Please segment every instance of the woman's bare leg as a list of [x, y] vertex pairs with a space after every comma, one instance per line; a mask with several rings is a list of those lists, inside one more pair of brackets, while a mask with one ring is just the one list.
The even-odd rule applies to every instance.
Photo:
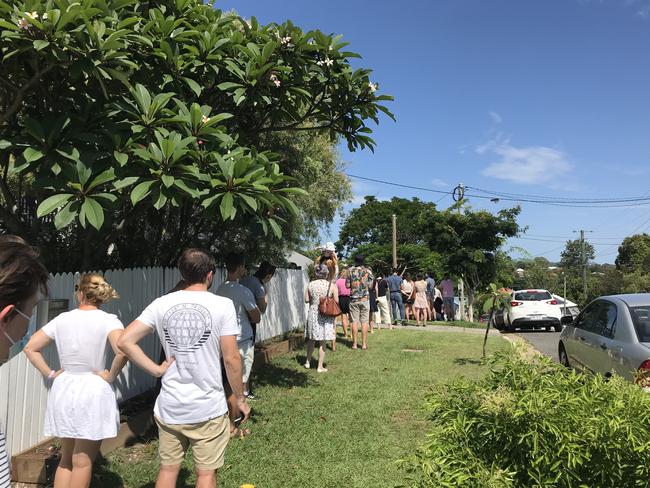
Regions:
[[88, 440], [82, 439], [75, 439], [74, 444], [74, 449], [72, 457], [72, 474], [69, 486], [71, 488], [88, 488], [91, 483], [93, 463], [99, 451], [101, 441]]

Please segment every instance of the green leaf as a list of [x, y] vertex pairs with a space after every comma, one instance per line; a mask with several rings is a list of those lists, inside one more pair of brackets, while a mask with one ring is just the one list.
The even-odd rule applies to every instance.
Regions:
[[42, 50], [44, 48], [50, 45], [50, 42], [45, 40], [36, 40], [34, 41], [33, 42], [33, 46], [36, 51]]
[[0, 150], [7, 149], [5, 148], [11, 147], [12, 143], [10, 141], [4, 140], [0, 140]]
[[182, 79], [188, 86], [196, 95], [197, 97], [201, 95], [202, 88], [200, 86], [197, 82], [190, 78], [184, 77]]
[[268, 222], [273, 232], [279, 240], [282, 236], [282, 231], [280, 227], [274, 219], [269, 219]]
[[64, 203], [69, 201], [73, 196], [73, 194], [60, 194], [51, 196], [46, 199], [38, 206], [37, 211], [37, 217], [42, 217], [50, 213], [56, 209], [62, 206]]
[[233, 211], [233, 198], [232, 193], [228, 192], [223, 195], [220, 205], [220, 210], [222, 218], [225, 221], [231, 218]]
[[230, 82], [224, 82], [217, 85], [217, 88], [223, 91], [228, 90], [232, 88], [239, 88], [243, 87], [243, 85], [238, 83]]
[[30, 148], [25, 149], [24, 153], [23, 151], [23, 156], [28, 163], [41, 159], [44, 155], [41, 151], [30, 147]]
[[87, 189], [90, 190], [98, 186], [106, 183], [115, 179], [115, 173], [113, 168], [109, 168], [111, 169], [106, 170], [94, 178], [88, 186]]
[[150, 181], [146, 181], [139, 184], [132, 190], [131, 195], [131, 200], [133, 205], [137, 204], [140, 201], [146, 197], [150, 192], [151, 187], [155, 181], [151, 180]]
[[92, 198], [86, 198], [82, 204], [80, 214], [83, 214], [87, 220], [95, 229], [99, 230], [104, 222], [104, 213], [103, 209], [99, 203]]
[[121, 165], [119, 166], [124, 166], [128, 161], [128, 154], [123, 153], [116, 151], [114, 151], [114, 156], [116, 160]]
[[117, 189], [121, 189], [131, 185], [138, 181], [139, 177], [135, 176], [131, 177], [128, 177], [118, 180], [113, 183], [113, 186]]
[[254, 211], [256, 211], [258, 207], [257, 202], [254, 198], [248, 195], [244, 194], [240, 194], [238, 195], [250, 208]]
[[73, 210], [74, 204], [79, 202], [69, 202], [66, 206], [61, 209], [56, 215], [54, 220], [54, 224], [56, 229], [61, 229], [70, 225], [79, 212], [77, 210]]
[[163, 175], [161, 178], [162, 181], [164, 185], [168, 188], [169, 188], [174, 184], [175, 178], [172, 176], [167, 175]]

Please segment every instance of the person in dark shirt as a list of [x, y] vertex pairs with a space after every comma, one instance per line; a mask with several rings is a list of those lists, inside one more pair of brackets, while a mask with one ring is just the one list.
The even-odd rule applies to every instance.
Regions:
[[390, 295], [393, 317], [393, 325], [397, 325], [398, 319], [404, 326], [405, 322], [405, 309], [401, 291], [401, 287], [403, 280], [399, 274], [397, 269], [393, 267], [393, 274], [386, 279], [390, 291]]

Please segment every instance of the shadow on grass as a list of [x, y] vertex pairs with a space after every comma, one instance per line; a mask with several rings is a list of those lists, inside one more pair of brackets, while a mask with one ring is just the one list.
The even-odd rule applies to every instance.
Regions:
[[471, 358], [457, 358], [453, 360], [454, 364], [463, 365], [480, 365], [484, 363], [481, 359]]
[[[269, 385], [285, 388], [300, 387], [305, 387], [310, 385], [311, 381], [307, 373], [284, 367], [271, 363], [262, 366], [254, 375], [254, 382], [257, 387]], [[303, 355], [296, 358], [301, 365], [305, 362], [306, 357]]]
[[94, 464], [91, 485], [92, 488], [124, 487], [124, 483], [121, 477], [116, 473], [111, 470], [108, 462], [103, 456], [98, 456]]

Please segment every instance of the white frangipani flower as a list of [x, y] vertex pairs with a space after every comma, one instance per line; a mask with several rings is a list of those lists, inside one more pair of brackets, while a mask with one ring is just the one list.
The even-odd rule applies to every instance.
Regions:
[[323, 63], [329, 67], [331, 67], [334, 63], [334, 61], [328, 57], [326, 57]]
[[42, 20], [46, 20], [48, 19], [48, 15], [47, 13], [43, 13], [43, 15], [41, 17]]
[[201, 120], [204, 125], [206, 123], [209, 122], [210, 118], [204, 115], [203, 115]]
[[25, 15], [33, 19], [38, 19], [39, 16], [37, 11], [33, 11], [32, 12], [28, 12], [24, 13], [27, 14]]
[[378, 88], [378, 84], [370, 82], [369, 83], [369, 88], [371, 93], [374, 93]]
[[28, 29], [30, 28], [30, 24], [28, 20], [25, 18], [23, 18], [19, 20], [17, 24], [21, 29]]

